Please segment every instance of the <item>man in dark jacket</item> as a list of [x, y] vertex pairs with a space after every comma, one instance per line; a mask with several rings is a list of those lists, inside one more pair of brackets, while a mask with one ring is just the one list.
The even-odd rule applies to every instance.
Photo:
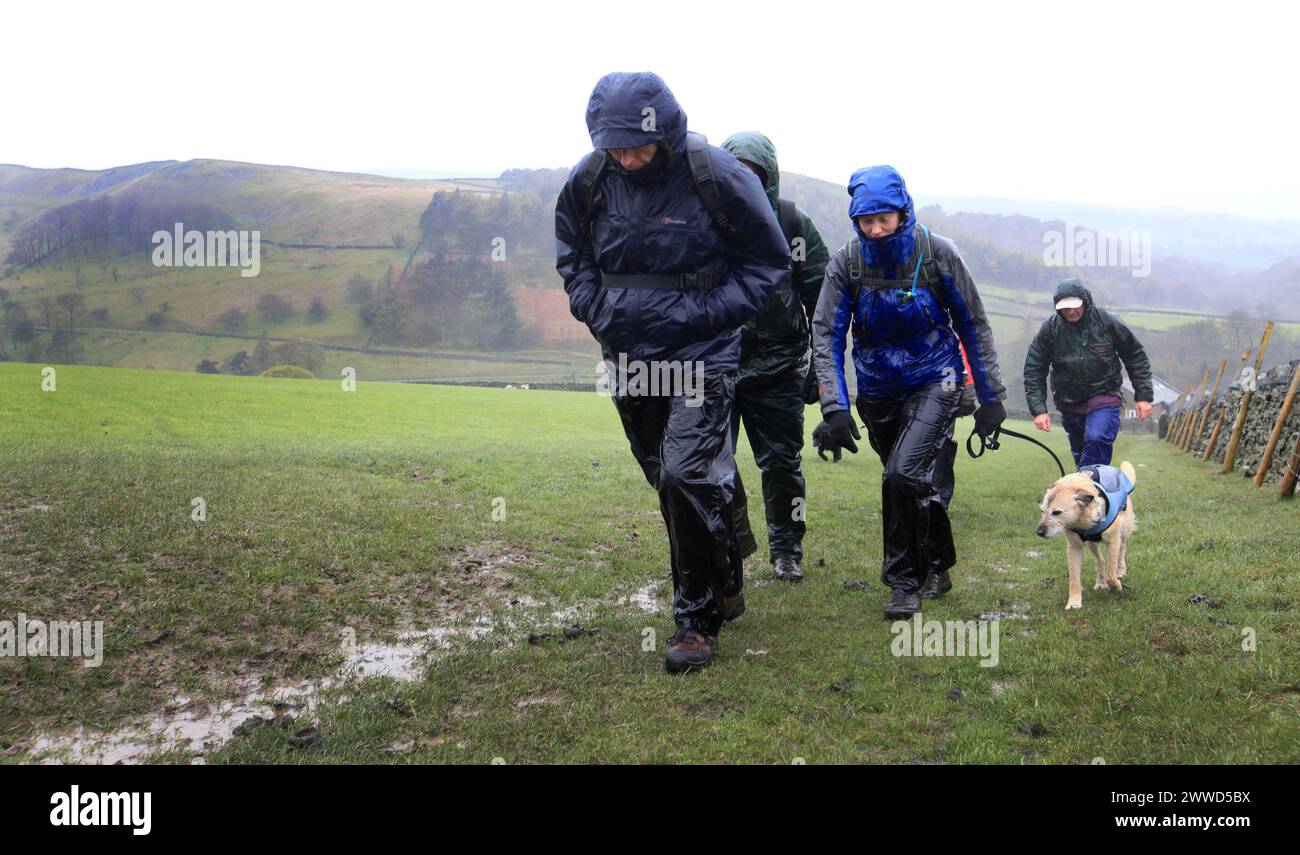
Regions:
[[[670, 541], [676, 626], [664, 664], [672, 672], [704, 667], [715, 655], [721, 623], [744, 608], [739, 588], [743, 547], [737, 529], [738, 481], [729, 426], [740, 355], [740, 326], [765, 305], [777, 287], [789, 287], [789, 250], [758, 178], [728, 152], [688, 137], [686, 116], [664, 82], [652, 73], [612, 73], [597, 82], [587, 106], [587, 126], [596, 151], [572, 170], [556, 202], [557, 265], [575, 317], [590, 327], [607, 366], [620, 365], [613, 398], [634, 455], [657, 494]], [[650, 375], [700, 379], [699, 388], [648, 388], [624, 382], [622, 365], [650, 366]], [[712, 180], [700, 181], [688, 160], [706, 157]], [[735, 590], [729, 609], [726, 602], [729, 586]]]
[[953, 431], [962, 396], [964, 347], [980, 407], [973, 413], [980, 436], [992, 434], [1005, 418], [1004, 393], [991, 330], [975, 284], [955, 245], [916, 221], [914, 204], [901, 175], [889, 165], [859, 169], [849, 180], [849, 214], [857, 235], [831, 257], [814, 319], [814, 358], [819, 379], [824, 424], [818, 428], [832, 451], [842, 447], [856, 454], [857, 425], [850, 410], [843, 354], [852, 329], [858, 412], [866, 423], [870, 443], [882, 461], [883, 581], [892, 591], [884, 616], [897, 619], [919, 612], [922, 598], [939, 597], [953, 586], [948, 571], [957, 561], [947, 506], [952, 493]]
[[1051, 431], [1051, 418], [1046, 406], [1046, 383], [1050, 368], [1053, 398], [1060, 412], [1077, 467], [1110, 463], [1120, 423], [1122, 362], [1133, 386], [1137, 418], [1144, 419], [1150, 415], [1153, 396], [1153, 382], [1149, 360], [1140, 342], [1119, 318], [1093, 305], [1093, 297], [1077, 277], [1060, 281], [1053, 299], [1057, 312], [1043, 323], [1028, 350], [1024, 370], [1024, 384], [1028, 406], [1038, 430]]
[[762, 180], [770, 204], [790, 242], [793, 265], [792, 288], [776, 290], [765, 307], [742, 327], [740, 368], [732, 419], [732, 440], [735, 445], [742, 419], [761, 474], [770, 555], [778, 580], [801, 581], [802, 540], [804, 535], [805, 483], [801, 468], [805, 395], [809, 370], [810, 321], [815, 310], [828, 256], [827, 249], [810, 218], [787, 201], [789, 223], [782, 220], [779, 192], [779, 169], [774, 145], [764, 134], [745, 131], [731, 136], [721, 144]]

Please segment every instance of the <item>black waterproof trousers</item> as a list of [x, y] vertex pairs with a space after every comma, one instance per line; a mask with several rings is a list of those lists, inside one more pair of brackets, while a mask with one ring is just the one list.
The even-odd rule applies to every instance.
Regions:
[[947, 510], [954, 488], [953, 467], [957, 446], [951, 439], [961, 394], [959, 389], [945, 390], [938, 384], [919, 388], [900, 400], [858, 398], [857, 409], [866, 426], [870, 443], [882, 461], [882, 514], [884, 550], [881, 579], [890, 589], [917, 593], [929, 573], [949, 569], [956, 564], [955, 548]]
[[634, 456], [657, 493], [670, 544], [674, 595], [673, 604], [675, 623], [709, 635], [717, 635], [723, 621], [723, 598], [740, 593], [743, 583], [742, 560], [757, 548], [746, 518], [744, 490], [735, 466], [730, 424], [736, 384], [735, 374], [705, 376], [703, 396], [616, 396], [614, 400]]
[[802, 561], [802, 542], [805, 532], [805, 482], [801, 469], [804, 409], [803, 390], [805, 379], [804, 373], [795, 371], [783, 376], [747, 378], [739, 382], [731, 423], [733, 447], [736, 443], [742, 421], [757, 464], [762, 474], [762, 487], [771, 562], [779, 555], [788, 555]]

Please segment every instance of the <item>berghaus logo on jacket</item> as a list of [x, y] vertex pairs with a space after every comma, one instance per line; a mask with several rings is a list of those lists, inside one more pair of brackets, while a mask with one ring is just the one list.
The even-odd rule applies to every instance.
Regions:
[[676, 219], [665, 216], [662, 220], [661, 224], [666, 225], [687, 225], [687, 221], [684, 219]]

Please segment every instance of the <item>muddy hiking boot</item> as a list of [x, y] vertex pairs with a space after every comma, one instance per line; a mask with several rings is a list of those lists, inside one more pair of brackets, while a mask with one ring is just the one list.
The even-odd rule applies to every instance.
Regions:
[[775, 574], [777, 579], [795, 582], [802, 580], [804, 577], [799, 561], [792, 556], [786, 555], [777, 555], [775, 562]]
[[943, 571], [936, 573], [930, 573], [919, 592], [919, 596], [924, 599], [938, 598], [953, 588], [952, 582], [948, 571]]
[[746, 606], [743, 591], [733, 596], [724, 597], [724, 621], [729, 622], [733, 621], [743, 615], [746, 609]]
[[884, 617], [892, 619], [907, 618], [921, 611], [921, 600], [917, 593], [907, 593], [899, 589], [894, 589], [890, 600], [884, 609]]
[[712, 660], [717, 650], [717, 637], [705, 635], [693, 629], [685, 627], [679, 627], [669, 640], [669, 645], [665, 660], [665, 670], [674, 673], [683, 673], [703, 668]]

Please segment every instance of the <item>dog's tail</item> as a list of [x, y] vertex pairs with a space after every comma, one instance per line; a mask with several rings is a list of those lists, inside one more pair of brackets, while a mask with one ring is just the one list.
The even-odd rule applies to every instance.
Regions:
[[1124, 461], [1119, 465], [1121, 470], [1128, 478], [1132, 484], [1136, 485], [1136, 473], [1132, 464], [1128, 461]]

